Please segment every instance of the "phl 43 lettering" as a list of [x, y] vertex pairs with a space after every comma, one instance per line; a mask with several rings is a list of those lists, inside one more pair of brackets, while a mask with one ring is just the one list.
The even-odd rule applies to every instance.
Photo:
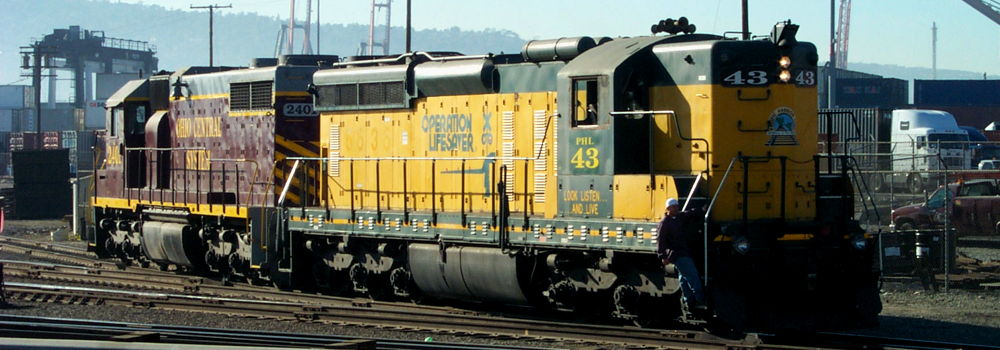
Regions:
[[600, 166], [600, 162], [599, 157], [600, 153], [599, 149], [595, 147], [581, 147], [576, 150], [570, 161], [574, 168], [583, 169], [594, 169]]

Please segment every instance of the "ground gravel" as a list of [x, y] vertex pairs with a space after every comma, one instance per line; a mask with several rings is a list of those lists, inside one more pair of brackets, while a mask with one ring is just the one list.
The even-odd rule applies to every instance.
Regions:
[[578, 343], [565, 343], [557, 341], [544, 341], [532, 339], [506, 339], [486, 338], [387, 328], [351, 326], [270, 319], [263, 319], [190, 312], [146, 309], [107, 305], [95, 306], [26, 302], [16, 301], [11, 307], [0, 309], [0, 313], [12, 315], [21, 315], [59, 318], [84, 319], [146, 324], [160, 324], [284, 333], [295, 334], [336, 335], [375, 339], [385, 339], [439, 343], [485, 344], [545, 348], [574, 348], [582, 345]]
[[[936, 292], [924, 290], [916, 278], [897, 277], [883, 284], [882, 291], [883, 310], [878, 328], [857, 330], [851, 333], [880, 336], [921, 339], [984, 345], [1000, 345], [1000, 290], [971, 287], [963, 283], [964, 289], [953, 288]], [[313, 334], [341, 335], [374, 338], [421, 340], [429, 337], [438, 342], [446, 342], [528, 346], [543, 348], [581, 348], [584, 344], [509, 338], [500, 339], [385, 328], [364, 327], [224, 316], [211, 314], [131, 308], [116, 306], [84, 306], [16, 301], [14, 307], [0, 310], [4, 314], [86, 319], [158, 324], [170, 324], [219, 328]], [[995, 281], [1000, 279], [1000, 255], [1000, 248], [961, 247], [957, 250], [964, 256], [962, 268], [976, 270]], [[48, 232], [66, 225], [58, 221], [9, 223], [3, 234], [42, 240], [48, 239]], [[86, 246], [81, 242], [77, 241], [64, 244]]]

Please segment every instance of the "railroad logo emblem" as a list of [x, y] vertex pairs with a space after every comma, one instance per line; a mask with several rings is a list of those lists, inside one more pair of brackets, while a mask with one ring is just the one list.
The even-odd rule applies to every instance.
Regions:
[[768, 123], [767, 133], [768, 137], [767, 146], [791, 146], [798, 145], [794, 112], [791, 108], [785, 107], [779, 107], [771, 113]]

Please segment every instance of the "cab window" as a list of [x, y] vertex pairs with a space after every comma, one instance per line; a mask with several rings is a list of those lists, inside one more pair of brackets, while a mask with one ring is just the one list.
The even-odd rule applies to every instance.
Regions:
[[113, 107], [112, 111], [108, 125], [108, 131], [111, 136], [118, 136], [118, 127], [124, 118], [124, 111], [122, 107]]
[[598, 110], [599, 105], [598, 94], [598, 85], [596, 79], [581, 79], [574, 81], [573, 95], [575, 100], [575, 104], [573, 122], [573, 127], [581, 126], [598, 125]]
[[940, 188], [934, 192], [929, 198], [927, 202], [927, 208], [935, 209], [943, 207], [945, 203], [945, 194], [946, 192], [944, 188]]
[[144, 134], [145, 130], [146, 114], [146, 105], [135, 105], [137, 106], [132, 106], [125, 111], [125, 132], [129, 135], [137, 135]]

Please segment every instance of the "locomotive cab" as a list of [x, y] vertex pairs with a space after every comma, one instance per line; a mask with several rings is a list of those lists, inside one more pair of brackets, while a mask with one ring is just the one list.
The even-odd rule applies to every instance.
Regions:
[[[146, 142], [145, 137], [146, 122], [152, 114], [149, 97], [149, 81], [144, 79], [131, 81], [109, 98], [106, 104], [106, 132], [105, 136], [106, 154], [111, 164], [121, 164], [122, 157], [128, 157], [128, 163], [135, 164], [145, 164], [142, 153], [130, 153], [126, 156], [126, 149], [144, 147]], [[146, 167], [137, 167], [129, 172], [125, 177], [125, 185], [130, 188], [141, 188], [146, 186]]]

